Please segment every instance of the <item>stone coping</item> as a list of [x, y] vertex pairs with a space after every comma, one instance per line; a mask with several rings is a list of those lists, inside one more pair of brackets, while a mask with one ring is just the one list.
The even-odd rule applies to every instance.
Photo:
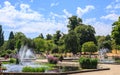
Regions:
[[84, 70], [72, 71], [66, 72], [54, 73], [50, 72], [52, 73], [48, 73], [34, 72], [21, 72], [17, 73], [13, 72], [4, 72], [0, 73], [0, 74], [5, 75], [65, 75], [70, 74], [81, 73], [90, 72], [99, 71], [110, 70], [110, 68], [103, 68], [99, 69], [91, 69], [87, 70], [89, 69]]

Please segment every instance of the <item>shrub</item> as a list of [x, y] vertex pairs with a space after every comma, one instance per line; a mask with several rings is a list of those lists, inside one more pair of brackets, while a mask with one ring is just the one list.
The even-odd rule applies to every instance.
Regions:
[[16, 61], [16, 59], [14, 58], [10, 58], [10, 63], [15, 63]]
[[1, 57], [6, 57], [4, 56], [9, 55], [5, 52], [3, 52], [2, 54], [1, 52]]
[[81, 57], [79, 60], [79, 61], [81, 68], [86, 69], [96, 69], [97, 68], [98, 60], [96, 59], [91, 58]]
[[48, 62], [51, 64], [57, 64], [58, 60], [58, 58], [52, 56], [48, 56]]
[[22, 72], [45, 72], [45, 67], [35, 67], [25, 66], [27, 67], [23, 67]]

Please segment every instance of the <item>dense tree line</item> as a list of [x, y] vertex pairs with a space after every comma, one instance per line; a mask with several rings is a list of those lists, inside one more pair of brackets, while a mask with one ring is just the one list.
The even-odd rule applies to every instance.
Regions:
[[94, 52], [95, 52], [101, 48], [106, 48], [110, 50], [111, 51], [113, 49], [120, 49], [120, 16], [118, 20], [119, 21], [114, 22], [112, 26], [112, 30], [111, 35], [103, 36], [95, 36], [95, 31], [94, 27], [91, 26], [93, 25], [89, 25], [83, 24], [82, 19], [77, 17], [78, 16], [73, 16], [68, 18], [69, 21], [68, 22], [67, 28], [68, 26], [68, 33], [66, 34], [62, 33], [60, 30], [56, 31], [56, 33], [52, 35], [51, 34], [47, 34], [45, 38], [42, 33], [37, 37], [32, 39], [26, 37], [24, 33], [20, 32], [14, 32], [12, 31], [10, 32], [8, 40], [4, 41], [4, 33], [2, 29], [2, 25], [0, 25], [0, 53], [4, 54], [4, 55], [11, 52], [15, 52], [19, 51], [20, 47], [23, 45], [27, 45], [32, 48], [34, 48], [34, 51], [37, 53], [43, 52], [60, 53], [72, 52], [74, 54], [84, 52], [90, 52], [90, 54]]

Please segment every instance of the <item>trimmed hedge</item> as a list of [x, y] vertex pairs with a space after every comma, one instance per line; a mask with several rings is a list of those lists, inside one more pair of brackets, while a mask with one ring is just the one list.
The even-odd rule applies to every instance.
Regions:
[[81, 68], [86, 69], [96, 69], [97, 68], [98, 60], [96, 59], [83, 57], [80, 57], [79, 62], [79, 63], [81, 67]]
[[16, 61], [16, 59], [14, 58], [10, 58], [10, 63], [15, 63]]

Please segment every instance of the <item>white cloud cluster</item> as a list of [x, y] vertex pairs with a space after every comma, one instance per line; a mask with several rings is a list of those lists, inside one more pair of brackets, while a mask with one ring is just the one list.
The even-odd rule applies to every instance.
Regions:
[[73, 14], [69, 13], [65, 8], [63, 11], [67, 17], [71, 17], [72, 15]]
[[120, 0], [116, 0], [112, 2], [105, 8], [108, 9], [120, 9]]
[[[41, 14], [37, 11], [31, 9], [30, 5], [21, 3], [20, 3], [16, 6], [19, 6], [19, 9], [17, 9], [15, 5], [14, 7], [9, 1], [5, 1], [3, 6], [0, 7], [0, 24], [1, 24], [7, 27], [8, 29], [5, 31], [11, 31], [20, 32], [18, 31], [25, 33], [25, 34], [30, 34], [31, 37], [31, 34], [41, 34], [39, 33], [48, 34], [46, 33], [54, 34], [57, 30], [61, 30], [62, 32], [67, 33], [68, 30], [66, 25], [67, 25], [68, 20], [67, 18], [72, 16], [72, 14], [68, 11], [66, 10], [68, 9], [64, 9], [61, 11], [65, 14], [57, 14], [53, 12], [50, 12], [49, 16], [48, 14], [48, 18], [45, 18], [43, 14]], [[89, 24], [94, 26], [92, 27], [96, 27], [95, 28], [97, 35], [105, 35], [109, 33], [110, 33], [111, 29], [111, 26], [108, 24], [103, 23], [96, 21], [96, 18], [91, 18], [93, 19], [87, 19], [85, 20], [85, 24]], [[95, 7], [91, 5], [87, 5], [84, 9], [79, 7], [77, 7], [76, 14], [77, 14], [79, 18], [80, 17], [87, 13], [91, 10], [95, 9]], [[119, 15], [113, 14], [110, 15], [102, 16], [101, 19], [107, 19], [116, 20], [116, 17]], [[56, 6], [60, 3], [53, 3], [52, 2], [51, 7]], [[58, 18], [59, 21], [58, 22], [56, 18]], [[35, 37], [37, 36], [32, 36]], [[30, 35], [26, 35], [28, 36]]]
[[51, 5], [51, 7], [58, 6], [59, 5], [58, 1], [57, 3], [51, 3], [50, 7]]
[[36, 11], [32, 10], [28, 4], [21, 4], [19, 5], [20, 9], [18, 11], [18, 8], [17, 10], [15, 6], [11, 5], [12, 4], [8, 1], [5, 1], [4, 4], [4, 6], [0, 8], [0, 23], [10, 29], [7, 30], [9, 31], [14, 30], [15, 32], [19, 32], [19, 31], [24, 33], [26, 34], [33, 33], [37, 34], [35, 33], [39, 34], [40, 33], [46, 34], [48, 33], [52, 34], [55, 33], [56, 30], [60, 30], [66, 32], [67, 32], [67, 25], [66, 27], [65, 23], [61, 23], [53, 21], [53, 20], [48, 18], [44, 18], [44, 15], [39, 13]]
[[97, 35], [106, 35], [110, 34], [112, 29], [111, 24], [107, 24], [96, 20], [96, 18], [90, 18], [85, 20], [84, 19], [84, 23], [90, 25], [91, 25], [95, 28], [96, 34]]
[[116, 13], [112, 13], [105, 16], [102, 16], [101, 19], [103, 19], [115, 21], [118, 19], [119, 15], [115, 14]]
[[109, 20], [114, 21], [116, 21], [120, 15], [119, 13], [118, 15], [119, 12], [118, 11], [120, 8], [120, 0], [115, 0], [112, 2], [107, 6], [106, 5], [106, 9], [108, 13], [108, 14], [104, 16], [101, 16], [101, 19]]
[[95, 7], [91, 5], [88, 5], [84, 8], [86, 9], [83, 9], [79, 7], [77, 7], [77, 9], [76, 14], [80, 17], [91, 10], [95, 9]]

